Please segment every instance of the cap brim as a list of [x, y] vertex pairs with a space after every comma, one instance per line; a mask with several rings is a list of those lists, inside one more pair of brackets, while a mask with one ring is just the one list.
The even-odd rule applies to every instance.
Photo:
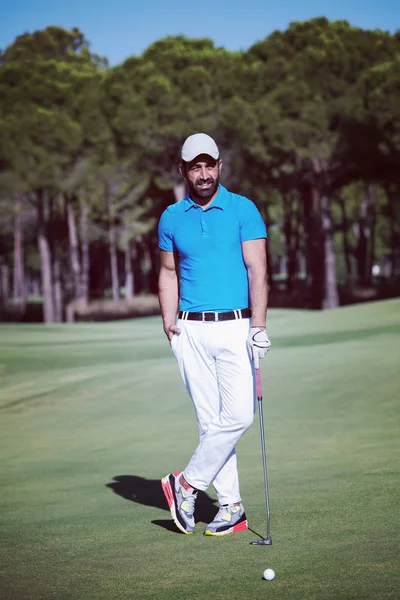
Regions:
[[219, 154], [208, 152], [210, 151], [203, 151], [197, 152], [194, 154], [189, 154], [191, 155], [184, 153], [180, 156], [184, 162], [191, 162], [197, 157], [201, 155], [205, 155], [209, 156], [215, 160], [218, 160], [219, 156]]

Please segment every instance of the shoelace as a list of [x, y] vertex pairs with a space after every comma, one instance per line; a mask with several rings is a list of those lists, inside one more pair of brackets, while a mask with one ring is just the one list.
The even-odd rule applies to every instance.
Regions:
[[229, 509], [229, 505], [227, 506], [221, 506], [217, 514], [214, 519], [214, 521], [223, 520], [223, 518], [226, 513], [230, 513]]
[[195, 493], [188, 493], [188, 494], [185, 499], [187, 502], [188, 506], [188, 510], [186, 511], [188, 515], [192, 515], [194, 514], [195, 506], [195, 501], [197, 497], [197, 492]]

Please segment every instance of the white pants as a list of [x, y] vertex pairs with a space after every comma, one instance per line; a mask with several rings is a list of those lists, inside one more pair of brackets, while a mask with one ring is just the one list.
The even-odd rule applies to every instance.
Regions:
[[254, 375], [246, 344], [250, 325], [249, 319], [239, 319], [223, 322], [202, 322], [179, 320], [177, 324], [182, 333], [175, 334], [172, 340], [172, 349], [177, 361], [185, 386], [193, 401], [199, 428], [200, 442], [184, 472], [185, 479], [192, 487], [205, 491], [213, 483], [220, 504], [240, 502], [240, 496], [235, 445], [252, 423], [255, 409]]

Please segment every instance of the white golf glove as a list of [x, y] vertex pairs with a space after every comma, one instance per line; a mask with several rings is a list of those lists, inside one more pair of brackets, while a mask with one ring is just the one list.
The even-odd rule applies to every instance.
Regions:
[[265, 329], [258, 327], [251, 327], [248, 336], [247, 343], [250, 353], [250, 355], [254, 362], [255, 369], [259, 369], [259, 361], [266, 355], [270, 348], [271, 344]]

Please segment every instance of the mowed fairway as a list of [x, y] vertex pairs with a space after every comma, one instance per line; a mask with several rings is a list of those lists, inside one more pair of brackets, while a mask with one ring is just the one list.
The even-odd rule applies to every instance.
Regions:
[[[268, 329], [274, 348], [262, 363], [264, 407], [272, 520], [273, 547], [250, 547], [249, 542], [266, 533], [266, 517], [258, 418], [238, 446], [242, 494], [251, 530], [220, 538], [202, 536], [204, 522], [216, 513], [213, 489], [199, 499], [196, 535], [180, 535], [172, 526], [158, 480], [167, 473], [184, 467], [196, 444], [197, 432], [193, 408], [181, 382], [176, 364], [157, 318], [102, 324], [79, 324], [72, 326], [0, 326], [0, 519], [0, 599], [30, 599], [241, 600], [262, 598], [300, 600], [351, 599], [358, 600], [399, 598], [399, 545], [400, 300], [344, 308], [322, 313], [271, 309]], [[266, 567], [274, 568], [277, 577], [271, 583], [261, 579]]]

